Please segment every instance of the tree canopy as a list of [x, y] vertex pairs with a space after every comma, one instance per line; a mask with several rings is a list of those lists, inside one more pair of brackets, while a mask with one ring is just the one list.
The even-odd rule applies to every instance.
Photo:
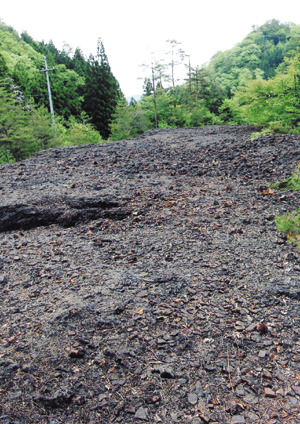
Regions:
[[[151, 128], [182, 127], [219, 124], [255, 124], [265, 127], [265, 131], [288, 132], [300, 133], [300, 68], [300, 25], [284, 23], [274, 19], [254, 28], [244, 39], [229, 50], [216, 52], [208, 64], [200, 66], [193, 64], [188, 54], [183, 51], [180, 42], [171, 39], [166, 41], [165, 55], [154, 52], [148, 62], [142, 66], [145, 71], [143, 93], [140, 100], [127, 103], [118, 82], [112, 73], [102, 40], [97, 40], [97, 55], [86, 58], [79, 47], [74, 50], [66, 43], [60, 52], [52, 42], [36, 41], [25, 31], [20, 35], [12, 28], [0, 21], [0, 81], [0, 109], [1, 113], [0, 144], [0, 162], [23, 159], [39, 149], [62, 145], [88, 143], [134, 137]], [[57, 140], [53, 140], [49, 111], [47, 85], [44, 73], [36, 73], [44, 67], [44, 55], [49, 66], [55, 68], [49, 75], [58, 134]]]

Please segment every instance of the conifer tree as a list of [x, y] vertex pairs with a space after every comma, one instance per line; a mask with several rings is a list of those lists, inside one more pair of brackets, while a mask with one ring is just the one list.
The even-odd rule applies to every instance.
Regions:
[[97, 54], [96, 58], [90, 55], [87, 68], [84, 102], [83, 107], [86, 113], [91, 117], [91, 121], [104, 139], [108, 138], [110, 134], [110, 126], [113, 114], [117, 105], [118, 101], [122, 96], [122, 94], [118, 83], [111, 71], [107, 57], [101, 39], [98, 39], [97, 50]]

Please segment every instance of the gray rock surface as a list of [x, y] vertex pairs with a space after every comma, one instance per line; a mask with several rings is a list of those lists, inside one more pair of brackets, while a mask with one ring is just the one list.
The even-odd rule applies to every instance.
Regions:
[[217, 423], [246, 422], [274, 422], [291, 424], [299, 422], [300, 381], [299, 254], [276, 230], [274, 217], [299, 206], [299, 193], [266, 190], [268, 185], [289, 175], [300, 160], [299, 135], [269, 135], [250, 141], [253, 128], [245, 126], [188, 128], [149, 131], [137, 138], [98, 145], [71, 147], [40, 152], [24, 162], [0, 166], [0, 322], [0, 385], [1, 393], [0, 422], [21, 423], [134, 423], [142, 421], [172, 423], [204, 422]]

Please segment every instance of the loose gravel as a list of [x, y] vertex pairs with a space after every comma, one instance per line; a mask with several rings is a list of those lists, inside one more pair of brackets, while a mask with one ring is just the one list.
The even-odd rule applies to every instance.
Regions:
[[300, 160], [299, 135], [269, 135], [250, 141], [254, 128], [246, 126], [214, 126], [197, 128], [148, 131], [138, 138], [96, 145], [71, 147], [40, 152], [26, 161], [0, 167], [0, 286], [1, 290], [0, 375], [0, 424], [151, 423], [220, 423], [295, 424], [300, 422], [300, 269], [299, 254], [276, 229], [274, 218], [299, 206], [299, 193], [270, 190], [268, 185], [289, 176]]

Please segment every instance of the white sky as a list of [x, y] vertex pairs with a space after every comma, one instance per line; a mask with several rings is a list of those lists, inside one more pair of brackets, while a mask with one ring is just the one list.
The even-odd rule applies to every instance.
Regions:
[[144, 75], [139, 65], [148, 59], [150, 51], [159, 51], [165, 48], [167, 39], [174, 39], [182, 43], [181, 47], [191, 58], [192, 67], [209, 61], [215, 53], [229, 49], [242, 40], [252, 29], [252, 25], [261, 25], [268, 20], [276, 19], [282, 22], [293, 22], [300, 25], [300, 0], [253, 0], [246, 2], [239, 0], [150, 0], [146, 2], [142, 0], [52, 0], [48, 2], [39, 0], [11, 0], [2, 2], [0, 10], [0, 18], [20, 33], [25, 29], [35, 40], [48, 42], [51, 38], [55, 46], [61, 51], [64, 41], [74, 48], [80, 47], [86, 56], [96, 53], [97, 38], [101, 37], [113, 73], [119, 82], [122, 90], [126, 97], [142, 93], [143, 80], [137, 80]]

